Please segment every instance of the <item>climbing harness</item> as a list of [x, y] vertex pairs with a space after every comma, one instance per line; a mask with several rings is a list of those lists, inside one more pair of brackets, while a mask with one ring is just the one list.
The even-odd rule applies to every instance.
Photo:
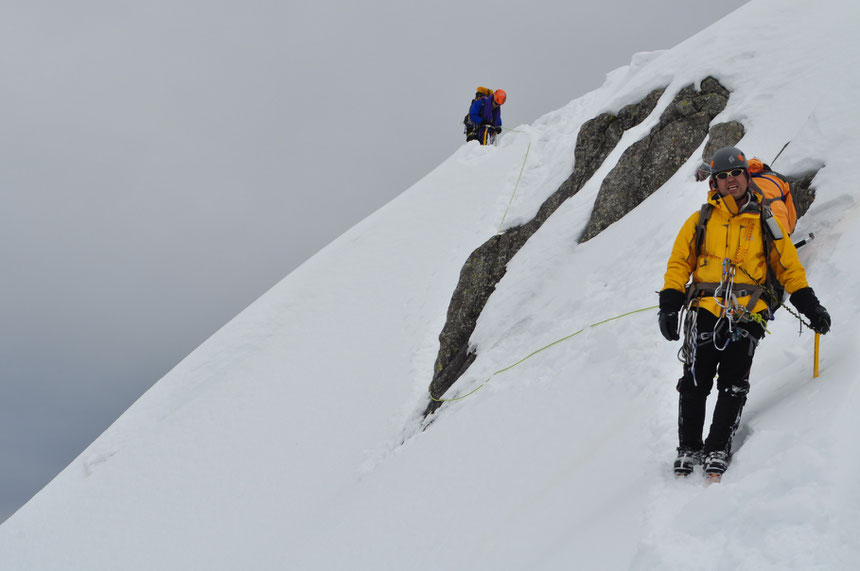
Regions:
[[[780, 295], [754, 277], [740, 264], [741, 258], [737, 257], [738, 264], [726, 257], [722, 262], [722, 274], [720, 283], [693, 283], [688, 286], [687, 302], [681, 311], [687, 310], [684, 322], [684, 341], [677, 358], [688, 367], [696, 384], [694, 366], [697, 347], [703, 343], [711, 342], [718, 351], [726, 350], [730, 342], [746, 338], [751, 342], [750, 351], [754, 351], [760, 340], [743, 328], [735, 326], [739, 323], [748, 322], [755, 322], [768, 334], [767, 320], [762, 314], [753, 312], [758, 300], [764, 295], [775, 302], [775, 307], [783, 307], [800, 322], [802, 331], [802, 326], [813, 329], [802, 317], [785, 305]], [[712, 331], [700, 333], [696, 330], [699, 307], [699, 300], [704, 297], [713, 297], [721, 311]], [[735, 284], [738, 269], [756, 284]], [[744, 307], [739, 304], [738, 299], [749, 296], [750, 300]], [[724, 342], [720, 343], [719, 338], [723, 337], [720, 327], [726, 328]], [[773, 319], [773, 309], [770, 309], [770, 319]]]

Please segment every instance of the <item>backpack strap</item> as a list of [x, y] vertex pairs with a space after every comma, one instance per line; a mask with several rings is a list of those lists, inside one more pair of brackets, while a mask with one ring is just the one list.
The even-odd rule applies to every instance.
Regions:
[[700, 211], [699, 221], [696, 228], [695, 240], [692, 253], [694, 257], [694, 260], [697, 260], [702, 247], [703, 247], [707, 224], [713, 211], [714, 206], [709, 202], [702, 204]]
[[[698, 266], [698, 258], [703, 246], [707, 224], [712, 213], [713, 207], [712, 203], [706, 202], [701, 207], [693, 241], [691, 245], [691, 253], [693, 264]], [[695, 291], [696, 282], [693, 282], [687, 286], [686, 293], [685, 307], [690, 307], [691, 302], [697, 295]]]

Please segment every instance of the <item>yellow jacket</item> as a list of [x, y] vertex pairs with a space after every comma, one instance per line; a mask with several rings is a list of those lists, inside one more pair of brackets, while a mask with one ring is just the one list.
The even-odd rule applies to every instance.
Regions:
[[[691, 276], [694, 283], [720, 283], [723, 272], [723, 260], [727, 258], [739, 268], [734, 277], [735, 291], [743, 290], [742, 284], [764, 284], [766, 279], [766, 267], [760, 210], [761, 206], [757, 199], [751, 199], [740, 211], [732, 196], [720, 197], [713, 190], [708, 196], [713, 209], [707, 224], [704, 241], [697, 258], [693, 259], [700, 212], [695, 213], [687, 219], [676, 239], [668, 262], [664, 280], [664, 289], [672, 289], [683, 292]], [[805, 271], [798, 257], [797, 251], [780, 222], [783, 238], [774, 241], [770, 254], [770, 262], [777, 278], [789, 294], [808, 286]], [[722, 311], [714, 297], [703, 297], [699, 305], [719, 317]], [[767, 304], [760, 298], [752, 310], [758, 312], [767, 309]], [[749, 295], [738, 298], [739, 305], [745, 306], [751, 300]]]

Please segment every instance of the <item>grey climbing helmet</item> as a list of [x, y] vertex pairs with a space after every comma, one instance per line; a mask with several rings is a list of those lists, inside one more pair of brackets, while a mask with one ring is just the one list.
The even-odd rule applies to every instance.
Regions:
[[728, 171], [741, 168], [747, 171], [748, 167], [747, 159], [742, 151], [735, 147], [726, 147], [718, 150], [714, 153], [709, 164], [711, 173], [718, 173], [722, 171]]

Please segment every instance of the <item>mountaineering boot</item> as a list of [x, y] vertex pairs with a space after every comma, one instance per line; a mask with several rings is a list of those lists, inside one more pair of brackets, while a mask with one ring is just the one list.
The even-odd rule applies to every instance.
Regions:
[[674, 472], [676, 476], [686, 476], [693, 472], [694, 467], [702, 462], [702, 452], [700, 449], [696, 449], [685, 447], [680, 447], [676, 450], [678, 454], [674, 462]]
[[708, 453], [705, 457], [704, 462], [704, 471], [707, 479], [713, 481], [719, 481], [726, 470], [730, 463], [730, 455], [725, 451], [719, 450]]

